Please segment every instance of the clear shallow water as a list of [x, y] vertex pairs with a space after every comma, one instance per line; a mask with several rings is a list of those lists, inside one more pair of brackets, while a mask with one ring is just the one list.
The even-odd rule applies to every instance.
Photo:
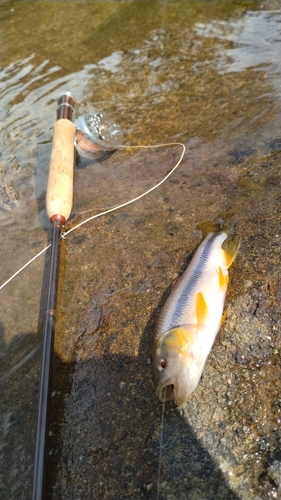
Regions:
[[[39, 5], [26, 2], [7, 2], [2, 5], [3, 39], [0, 95], [1, 101], [1, 276], [2, 282], [47, 244], [48, 224], [45, 213], [45, 195], [57, 99], [63, 90], [71, 90], [77, 99], [77, 114], [96, 108], [107, 110], [123, 128], [126, 143], [148, 144], [181, 139], [190, 148], [181, 166], [166, 185], [140, 203], [90, 225], [74, 234], [62, 246], [61, 272], [49, 462], [49, 498], [155, 498], [161, 409], [154, 395], [150, 360], [154, 326], [170, 284], [201, 240], [196, 223], [234, 210], [244, 245], [232, 271], [228, 301], [232, 309], [210, 357], [205, 377], [182, 415], [168, 407], [165, 416], [161, 498], [278, 498], [280, 487], [278, 444], [281, 437], [279, 426], [280, 364], [279, 316], [280, 108], [280, 10], [259, 12], [257, 3], [238, 5], [227, 2], [209, 3], [43, 2]], [[32, 470], [47, 265], [42, 258], [1, 291], [1, 437], [2, 499], [30, 498]], [[162, 178], [178, 158], [179, 148], [158, 151], [120, 152], [103, 162], [82, 162], [76, 167], [74, 217], [70, 224], [141, 193]]]
[[281, 40], [280, 15], [280, 11], [247, 12], [239, 22], [233, 21], [213, 21], [210, 23], [198, 23], [196, 27], [198, 35], [218, 38], [224, 40], [226, 39], [232, 41], [234, 45], [222, 54], [222, 61], [218, 63], [218, 67], [222, 72], [241, 71], [257, 66], [257, 69], [268, 69], [270, 73], [280, 77], [279, 52]]

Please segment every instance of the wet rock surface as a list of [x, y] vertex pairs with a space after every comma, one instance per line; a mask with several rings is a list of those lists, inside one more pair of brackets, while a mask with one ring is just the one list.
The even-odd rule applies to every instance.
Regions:
[[[133, 206], [128, 217], [120, 213], [87, 229], [87, 237], [76, 251], [87, 263], [90, 279], [87, 288], [71, 273], [71, 282], [79, 286], [70, 303], [70, 309], [75, 310], [74, 302], [82, 304], [76, 309], [76, 326], [72, 313], [65, 323], [64, 345], [75, 347], [75, 366], [72, 372], [72, 385], [65, 402], [65, 421], [56, 443], [51, 470], [58, 466], [53, 493], [55, 499], [61, 490], [66, 497], [71, 494], [96, 498], [150, 498], [156, 496], [161, 428], [161, 406], [154, 398], [151, 359], [153, 333], [158, 316], [174, 278], [187, 264], [201, 237], [195, 226], [187, 233], [180, 227], [190, 220], [188, 208], [171, 204], [166, 211], [169, 218], [159, 224], [155, 206], [151, 207], [151, 200], [145, 200], [145, 207]], [[262, 193], [263, 183], [267, 184], [275, 164], [270, 156], [244, 164], [237, 181], [237, 188], [228, 196], [225, 215], [231, 211], [237, 213], [237, 228], [243, 239], [242, 247], [230, 273], [230, 284], [226, 304], [230, 309], [207, 362], [203, 379], [185, 407], [177, 409], [165, 404], [159, 498], [217, 498], [278, 498], [279, 488], [278, 466], [280, 441], [280, 388], [279, 283], [279, 247], [276, 242], [280, 236], [278, 217], [278, 182], [273, 184], [265, 202]], [[261, 196], [254, 199], [242, 194], [250, 174], [251, 186], [258, 186]], [[91, 260], [84, 252], [90, 244], [95, 258]], [[99, 289], [98, 299], [91, 295], [90, 289]], [[203, 215], [203, 209], [197, 204], [197, 217]], [[268, 169], [268, 177], [264, 177], [264, 161]], [[68, 265], [74, 257], [69, 249]], [[159, 255], [160, 240], [165, 242]], [[136, 221], [141, 221], [141, 236]], [[184, 239], [177, 236], [185, 233]]]

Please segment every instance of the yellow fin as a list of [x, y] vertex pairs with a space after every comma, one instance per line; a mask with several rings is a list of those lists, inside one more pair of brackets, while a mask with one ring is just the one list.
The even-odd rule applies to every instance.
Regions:
[[218, 268], [219, 274], [219, 284], [220, 288], [223, 288], [225, 284], [225, 275], [224, 275], [221, 267], [219, 265], [219, 270]]
[[234, 234], [228, 238], [223, 242], [222, 247], [224, 253], [226, 265], [228, 269], [231, 265], [236, 256], [239, 249], [241, 243], [241, 239], [239, 235], [238, 234]]
[[219, 266], [218, 270], [219, 274], [219, 284], [220, 288], [228, 287], [229, 279], [229, 278], [228, 274], [224, 274], [222, 268]]
[[184, 329], [180, 328], [175, 328], [174, 330], [175, 335], [180, 347], [183, 348], [187, 344], [189, 339], [188, 340], [188, 336], [186, 333]]
[[229, 305], [226, 310], [222, 316], [220, 321], [220, 325], [219, 327], [220, 329], [225, 320], [227, 316], [230, 309]]
[[173, 328], [167, 332], [166, 345], [169, 349], [180, 351], [191, 345], [194, 341], [194, 337], [190, 331], [185, 327], [181, 327], [177, 327]]
[[229, 274], [225, 275], [226, 287], [227, 289], [229, 281], [229, 276], [227, 275]]
[[198, 292], [196, 295], [195, 310], [195, 312], [198, 324], [198, 327], [204, 325], [208, 312], [208, 307], [202, 293]]

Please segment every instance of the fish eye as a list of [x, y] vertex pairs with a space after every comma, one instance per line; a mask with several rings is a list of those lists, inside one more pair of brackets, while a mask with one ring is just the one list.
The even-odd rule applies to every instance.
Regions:
[[162, 359], [158, 361], [157, 366], [158, 371], [164, 371], [167, 365], [167, 364], [166, 360]]

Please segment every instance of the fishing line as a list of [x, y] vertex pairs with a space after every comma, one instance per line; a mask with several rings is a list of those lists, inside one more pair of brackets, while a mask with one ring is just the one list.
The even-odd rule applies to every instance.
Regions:
[[47, 251], [47, 249], [51, 247], [51, 244], [50, 244], [46, 247], [31, 259], [15, 273], [5, 282], [0, 286], [0, 290], [2, 289], [11, 281], [21, 272], [27, 267], [40, 256], [45, 252]]
[[164, 392], [164, 398], [162, 411], [161, 428], [159, 446], [160, 444], [159, 459], [158, 471], [157, 484], [157, 495], [156, 500], [160, 499], [159, 498], [160, 484], [161, 464], [162, 456], [163, 438], [164, 418], [165, 403], [166, 397], [166, 391], [167, 387], [165, 387]]
[[[145, 146], [146, 145], [132, 146], [120, 146], [120, 147], [129, 149], [132, 148], [157, 148], [171, 146], [182, 146], [182, 152], [179, 159], [174, 166], [162, 180], [156, 184], [146, 191], [134, 198], [128, 201], [109, 209], [94, 215], [86, 219], [65, 232], [62, 231], [61, 238], [65, 238], [73, 231], [77, 229], [83, 225], [97, 218], [112, 212], [129, 205], [139, 200], [152, 192], [163, 184], [175, 171], [181, 162], [183, 158], [186, 151], [186, 148], [184, 144], [179, 142], [175, 142], [169, 143], [155, 145], [151, 145]], [[42, 250], [36, 255], [31, 259], [7, 280], [0, 286], [0, 290], [1, 290], [27, 267], [51, 247], [51, 244], [50, 244]]]
[[161, 145], [143, 146], [119, 146], [125, 148], [156, 148], [169, 146], [180, 145], [183, 149], [182, 153], [179, 160], [166, 176], [158, 183], [143, 193], [136, 197], [124, 203], [112, 208], [92, 216], [88, 218], [62, 234], [62, 238], [64, 238], [73, 231], [79, 227], [94, 219], [112, 212], [118, 209], [122, 208], [139, 200], [150, 193], [164, 183], [171, 175], [176, 169], [182, 160], [186, 149], [183, 143], [166, 143]]

